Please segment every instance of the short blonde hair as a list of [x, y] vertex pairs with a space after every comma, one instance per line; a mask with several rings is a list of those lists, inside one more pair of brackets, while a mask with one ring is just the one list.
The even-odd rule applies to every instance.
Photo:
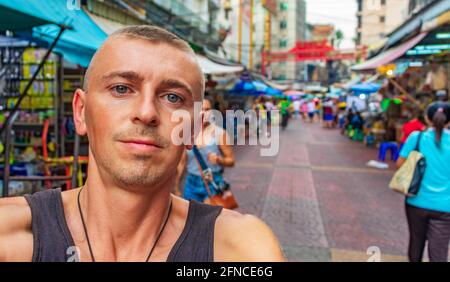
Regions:
[[193, 49], [192, 49], [188, 43], [180, 38], [176, 35], [164, 29], [157, 26], [145, 25], [136, 25], [132, 26], [128, 26], [118, 30], [111, 34], [110, 37], [114, 37], [116, 36], [123, 35], [137, 38], [141, 38], [155, 43], [164, 43], [182, 51], [194, 53]]

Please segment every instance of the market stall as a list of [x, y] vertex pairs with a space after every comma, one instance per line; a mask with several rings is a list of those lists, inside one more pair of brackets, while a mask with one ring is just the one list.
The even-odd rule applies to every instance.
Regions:
[[[80, 144], [79, 136], [75, 134], [71, 110], [71, 100], [74, 89], [81, 87], [83, 70], [88, 64], [93, 54], [106, 36], [90, 19], [82, 10], [68, 11], [64, 1], [43, 2], [39, 1], [22, 2], [1, 0], [0, 5], [0, 27], [8, 32], [8, 37], [5, 43], [0, 47], [2, 79], [0, 98], [0, 132], [2, 136], [0, 150], [3, 165], [0, 167], [2, 195], [7, 196], [33, 192], [44, 188], [61, 187], [68, 189], [82, 182], [81, 163], [87, 163], [85, 158], [79, 158]], [[12, 44], [8, 41], [19, 41], [23, 44]]]
[[[450, 2], [442, 1], [435, 5], [431, 5], [413, 16], [391, 33], [386, 40], [385, 45], [377, 55], [358, 65], [353, 66], [352, 70], [358, 74], [368, 74], [377, 75], [377, 80], [381, 83], [381, 87], [378, 91], [379, 96], [379, 107], [381, 111], [380, 120], [383, 124], [383, 140], [401, 143], [403, 125], [414, 116], [422, 111], [432, 102], [438, 100], [448, 100], [450, 87], [450, 67], [449, 63], [450, 51]], [[367, 98], [366, 94], [361, 92], [360, 96]]]

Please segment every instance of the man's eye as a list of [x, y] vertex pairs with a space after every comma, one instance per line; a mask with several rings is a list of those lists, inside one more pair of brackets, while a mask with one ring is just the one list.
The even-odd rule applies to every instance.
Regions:
[[128, 93], [130, 89], [126, 86], [122, 85], [118, 85], [113, 87], [114, 92], [118, 94], [123, 95]]
[[181, 102], [182, 100], [183, 99], [179, 96], [175, 94], [172, 93], [170, 94], [165, 95], [166, 100], [171, 103], [175, 104]]

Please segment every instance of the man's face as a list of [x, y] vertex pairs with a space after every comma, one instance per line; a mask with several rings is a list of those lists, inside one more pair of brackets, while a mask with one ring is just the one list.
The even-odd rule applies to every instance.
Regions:
[[184, 146], [175, 146], [171, 140], [172, 129], [178, 124], [171, 121], [171, 114], [177, 110], [185, 110], [189, 112], [193, 121], [194, 113], [194, 102], [202, 99], [202, 74], [192, 54], [178, 50], [171, 46], [163, 43], [157, 44], [141, 39], [119, 36], [108, 41], [96, 56], [89, 74], [88, 89], [85, 93], [78, 89], [74, 102], [77, 131], [81, 135], [87, 133], [90, 144], [90, 151], [101, 176], [111, 178], [115, 184], [124, 187], [147, 187], [163, 183], [172, 177], [180, 158], [184, 151]]

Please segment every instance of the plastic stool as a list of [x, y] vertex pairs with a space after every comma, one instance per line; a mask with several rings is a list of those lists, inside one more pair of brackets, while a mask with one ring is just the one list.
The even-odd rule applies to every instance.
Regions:
[[386, 157], [386, 154], [388, 150], [391, 150], [391, 160], [396, 161], [398, 160], [399, 154], [398, 146], [396, 142], [384, 142], [380, 144], [378, 159], [384, 162]]

